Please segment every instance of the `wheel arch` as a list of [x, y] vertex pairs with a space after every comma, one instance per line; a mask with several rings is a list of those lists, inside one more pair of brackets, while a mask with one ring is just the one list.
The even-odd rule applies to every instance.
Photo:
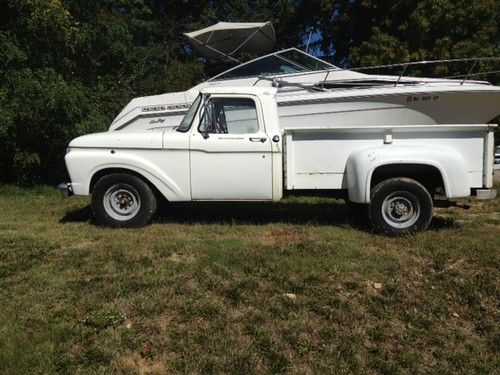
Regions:
[[151, 171], [141, 167], [139, 163], [133, 165], [118, 163], [111, 164], [102, 164], [96, 167], [89, 172], [85, 180], [86, 182], [87, 194], [92, 192], [92, 190], [96, 182], [103, 176], [113, 173], [125, 173], [136, 176], [148, 184], [153, 190], [157, 196], [157, 198], [163, 198], [169, 201], [176, 201], [183, 198], [182, 194], [177, 185], [164, 174], [159, 171], [156, 174]]
[[122, 167], [106, 167], [96, 171], [92, 176], [89, 183], [89, 192], [92, 192], [97, 181], [103, 177], [112, 174], [120, 173], [132, 175], [140, 179], [148, 185], [151, 189], [155, 195], [157, 199], [163, 198], [167, 199], [164, 195], [158, 188], [155, 184], [142, 174], [134, 170], [128, 168]]
[[418, 182], [428, 190], [431, 195], [436, 188], [442, 188], [445, 192], [449, 190], [445, 185], [445, 177], [442, 175], [446, 173], [440, 166], [433, 163], [394, 163], [393, 162], [379, 165], [372, 170], [368, 178], [369, 187], [368, 188], [371, 193], [372, 188], [381, 182], [393, 178], [400, 177], [409, 178]]

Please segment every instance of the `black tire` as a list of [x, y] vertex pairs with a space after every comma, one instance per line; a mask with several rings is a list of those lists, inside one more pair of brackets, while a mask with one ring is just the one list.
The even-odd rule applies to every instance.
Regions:
[[122, 173], [115, 173], [101, 177], [94, 186], [92, 193], [92, 199], [91, 204], [93, 212], [98, 224], [116, 228], [127, 228], [140, 227], [147, 224], [155, 213], [157, 209], [157, 203], [155, 195], [150, 186], [141, 179], [133, 175]]
[[425, 187], [418, 182], [409, 178], [393, 178], [384, 181], [375, 186], [371, 192], [371, 202], [369, 206], [369, 221], [376, 230], [392, 235], [401, 235], [408, 234], [427, 229], [432, 219], [433, 213], [433, 202], [431, 196]]

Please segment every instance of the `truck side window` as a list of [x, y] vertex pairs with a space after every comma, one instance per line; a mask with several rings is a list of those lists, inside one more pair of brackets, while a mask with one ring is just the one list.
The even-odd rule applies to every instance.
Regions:
[[208, 101], [198, 130], [203, 134], [208, 128], [208, 133], [231, 134], [250, 134], [257, 133], [259, 129], [256, 106], [254, 100], [247, 98], [213, 98]]

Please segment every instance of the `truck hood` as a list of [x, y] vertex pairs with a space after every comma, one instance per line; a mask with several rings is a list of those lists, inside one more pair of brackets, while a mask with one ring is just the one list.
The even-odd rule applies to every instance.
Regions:
[[163, 132], [162, 128], [157, 130], [153, 130], [132, 132], [109, 132], [97, 133], [86, 135], [73, 139], [68, 146], [72, 148], [124, 148], [147, 149], [162, 149], [163, 144]]

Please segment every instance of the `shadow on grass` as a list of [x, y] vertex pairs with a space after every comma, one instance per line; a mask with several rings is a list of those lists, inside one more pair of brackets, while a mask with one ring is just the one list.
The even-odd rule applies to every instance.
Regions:
[[[366, 224], [345, 205], [341, 203], [279, 203], [257, 202], [198, 202], [194, 203], [169, 203], [160, 205], [156, 216], [153, 222], [158, 223], [199, 224], [227, 224], [238, 225], [279, 223], [325, 225], [333, 225], [348, 224], [355, 227], [366, 228]], [[94, 224], [92, 211], [90, 205], [85, 207], [69, 211], [61, 218], [60, 223], [87, 222]]]
[[436, 231], [444, 229], [457, 228], [458, 226], [454, 218], [445, 217], [447, 218], [440, 217], [436, 217], [435, 215], [432, 220], [428, 229]]
[[187, 203], [171, 204], [162, 208], [157, 216], [156, 222], [172, 222], [184, 224], [212, 224], [216, 223], [243, 224], [252, 224], [256, 225], [274, 223], [303, 224], [331, 225], [348, 223], [354, 225], [359, 225], [358, 221], [346, 205], [339, 203], [297, 203], [239, 202], [205, 202], [201, 203]]
[[[297, 202], [289, 203], [247, 202], [198, 202], [194, 203], [168, 203], [160, 205], [153, 223], [201, 224], [260, 225], [274, 223], [320, 225], [348, 225], [354, 228], [366, 231], [371, 231], [366, 218], [361, 212], [355, 212], [343, 203], [301, 203]], [[67, 212], [65, 216], [61, 219], [59, 223], [82, 222], [88, 222], [95, 225], [90, 205], [85, 207]], [[434, 217], [429, 229], [434, 230], [453, 228], [457, 226], [455, 220], [451, 218]]]
[[[429, 230], [439, 230], [444, 229], [457, 228], [458, 224], [454, 218], [448, 217], [442, 217], [434, 216], [429, 226]], [[438, 199], [434, 201], [434, 208], [443, 208], [458, 207], [466, 210], [470, 209], [470, 206], [466, 204], [460, 203], [455, 202], [444, 199]]]
[[94, 225], [93, 213], [90, 205], [87, 206], [69, 211], [59, 220], [59, 223], [66, 223], [85, 222], [89, 222]]

